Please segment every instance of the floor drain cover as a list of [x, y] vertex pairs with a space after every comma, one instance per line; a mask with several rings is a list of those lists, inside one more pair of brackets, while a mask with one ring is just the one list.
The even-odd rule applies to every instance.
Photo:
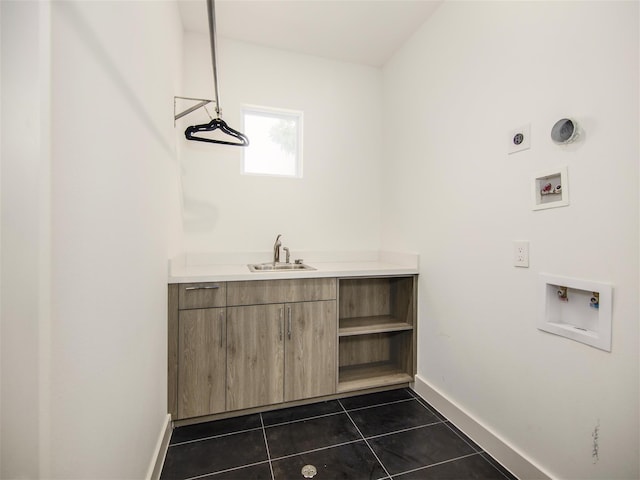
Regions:
[[305, 479], [306, 478], [312, 478], [317, 474], [317, 470], [315, 466], [311, 465], [306, 465], [302, 468], [301, 472]]

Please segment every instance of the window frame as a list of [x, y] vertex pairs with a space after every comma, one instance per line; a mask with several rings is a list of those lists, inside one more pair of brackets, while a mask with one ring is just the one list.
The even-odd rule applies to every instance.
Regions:
[[242, 175], [271, 177], [282, 178], [303, 178], [303, 119], [304, 115], [302, 110], [296, 110], [247, 104], [242, 104], [241, 109], [242, 131], [248, 136], [251, 143], [251, 135], [247, 132], [245, 118], [246, 114], [254, 114], [257, 116], [261, 116], [273, 118], [284, 118], [288, 117], [295, 118], [297, 125], [297, 139], [295, 157], [295, 168], [296, 172], [292, 174], [257, 172], [246, 171], [246, 148], [250, 148], [251, 144], [247, 147], [243, 149], [240, 169]]

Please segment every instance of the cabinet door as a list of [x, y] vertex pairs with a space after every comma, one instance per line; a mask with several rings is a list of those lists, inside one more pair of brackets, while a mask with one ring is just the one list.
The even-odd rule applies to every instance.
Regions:
[[306, 302], [289, 304], [285, 305], [286, 346], [285, 371], [285, 401], [290, 401], [332, 394], [336, 391], [336, 353], [337, 331], [336, 300], [330, 301]]
[[233, 307], [227, 309], [228, 320], [227, 351], [227, 410], [235, 410], [283, 402], [284, 338], [284, 306], [280, 304]]
[[225, 410], [225, 367], [226, 345], [225, 337], [226, 321], [224, 308], [186, 310], [179, 313], [178, 370], [178, 418], [186, 418], [221, 412]]

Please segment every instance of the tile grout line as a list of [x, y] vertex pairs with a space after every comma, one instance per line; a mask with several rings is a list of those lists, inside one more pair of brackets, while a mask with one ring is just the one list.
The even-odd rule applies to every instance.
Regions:
[[260, 461], [239, 466], [217, 471], [186, 478], [183, 480], [196, 480], [216, 476], [216, 475], [230, 472], [240, 470], [244, 468], [263, 464], [268, 462], [266, 461]]
[[296, 423], [305, 422], [311, 420], [328, 417], [335, 415], [341, 414], [344, 412], [341, 411], [319, 415], [293, 420], [277, 423], [272, 424], [268, 425], [269, 428], [292, 424]]
[[387, 402], [378, 404], [364, 406], [350, 409], [347, 410], [343, 405], [343, 408], [348, 411], [357, 411], [371, 408], [375, 408], [379, 407], [384, 406], [400, 403], [412, 401], [417, 401], [417, 399], [413, 398], [407, 398], [409, 399], [404, 399]]
[[[443, 423], [457, 436], [462, 440], [471, 448], [475, 451], [479, 453], [485, 452], [483, 448], [479, 445], [474, 442], [469, 438], [473, 443], [474, 445], [473, 445], [462, 436], [460, 434], [457, 430], [457, 426], [455, 429], [451, 427], [452, 423], [448, 420], [446, 420], [448, 421]], [[474, 446], [475, 444], [478, 448]], [[462, 432], [465, 436], [464, 432]], [[479, 448], [480, 450], [477, 449]]]
[[425, 470], [437, 466], [464, 459], [476, 455], [481, 455], [481, 452], [475, 452], [473, 453], [454, 458], [438, 462], [428, 465], [400, 472], [395, 475], [399, 475], [398, 476], [410, 473]]
[[421, 397], [414, 392], [408, 388], [410, 395], [412, 395], [415, 400], [424, 408], [437, 417], [442, 417], [446, 419], [441, 421], [445, 422], [449, 420], [448, 419], [433, 407]]
[[[437, 422], [421, 425], [415, 426], [393, 431], [366, 437], [366, 439], [377, 439], [383, 437], [406, 432], [435, 426], [445, 422]], [[474, 451], [475, 453], [475, 448]]]
[[235, 431], [222, 434], [209, 436], [181, 442], [174, 443], [169, 445], [169, 447], [179, 446], [197, 442], [215, 439], [233, 435], [241, 433], [245, 433], [261, 429], [261, 427], [252, 428], [248, 429]]
[[292, 458], [298, 456], [303, 455], [333, 448], [335, 448], [351, 444], [362, 442], [364, 440], [361, 438], [359, 439], [353, 440], [336, 444], [320, 447], [313, 449], [281, 456], [282, 457], [277, 457], [273, 459], [273, 461], [286, 460], [284, 459]]
[[358, 432], [371, 452], [382, 467], [387, 476], [390, 480], [392, 478], [385, 466], [373, 449], [367, 440], [353, 420], [349, 413], [339, 399], [338, 402], [351, 422]]
[[[343, 409], [342, 411], [327, 413], [319, 415], [297, 419], [295, 420], [285, 421], [268, 425], [268, 427], [273, 427], [308, 421], [310, 420], [332, 416], [342, 414], [344, 410], [346, 410], [344, 406], [340, 404]], [[404, 399], [387, 402], [371, 405], [349, 409], [348, 411], [357, 411], [365, 409], [372, 408], [404, 402], [416, 400], [413, 398], [407, 398], [409, 399]], [[336, 402], [340, 403], [338, 398]]]
[[263, 419], [262, 413], [259, 414], [262, 428], [262, 431], [265, 443], [269, 466], [271, 474], [271, 480], [275, 480], [270, 452], [266, 434], [266, 431]]
[[[515, 478], [515, 475], [498, 462], [487, 452], [483, 450], [482, 452], [478, 452], [478, 454], [482, 456], [484, 459], [486, 461], [505, 478], [505, 479], [510, 480], [510, 478], [502, 469], [506, 470], [510, 474]], [[491, 458], [491, 460], [490, 460], [486, 458], [487, 456]], [[502, 468], [498, 468], [498, 464], [500, 467]]]

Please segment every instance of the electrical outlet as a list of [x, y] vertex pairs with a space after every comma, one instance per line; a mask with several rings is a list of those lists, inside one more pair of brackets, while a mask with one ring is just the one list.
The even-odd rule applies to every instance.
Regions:
[[513, 265], [516, 267], [529, 267], [529, 242], [525, 241], [513, 241]]

